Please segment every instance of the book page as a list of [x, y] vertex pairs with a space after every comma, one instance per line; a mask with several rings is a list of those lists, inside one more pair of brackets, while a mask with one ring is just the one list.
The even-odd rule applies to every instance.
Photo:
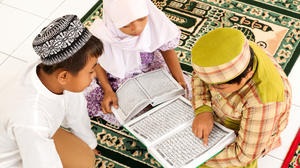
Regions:
[[215, 147], [216, 147], [218, 143], [222, 143], [222, 138], [224, 138], [230, 133], [220, 128], [222, 127], [218, 125], [214, 124], [213, 130], [210, 133], [207, 146], [203, 146], [203, 140], [195, 136], [192, 130], [192, 119], [189, 126], [176, 133], [151, 147], [149, 151], [163, 166], [175, 168], [180, 168], [184, 167], [192, 162], [197, 159], [193, 166], [189, 165], [188, 167], [196, 167], [203, 163], [215, 154], [216, 154], [226, 146], [223, 146], [216, 151], [212, 153], [208, 151]]
[[194, 112], [189, 101], [181, 96], [177, 98], [152, 109], [138, 118], [127, 123], [123, 126], [126, 128], [133, 134], [141, 141], [146, 145], [146, 146], [162, 137], [167, 134], [169, 134], [182, 124], [194, 118]]
[[120, 86], [116, 93], [118, 100], [119, 110], [117, 111], [122, 111], [123, 115], [128, 116], [132, 110], [142, 102], [144, 102], [146, 99], [149, 103], [150, 102], [146, 95], [144, 93], [135, 82], [134, 80], [127, 80], [124, 84]]
[[181, 87], [177, 82], [167, 71], [160, 69], [159, 70], [151, 71], [143, 75], [136, 76], [135, 78], [137, 81], [143, 88], [150, 98], [151, 99], [177, 90]]

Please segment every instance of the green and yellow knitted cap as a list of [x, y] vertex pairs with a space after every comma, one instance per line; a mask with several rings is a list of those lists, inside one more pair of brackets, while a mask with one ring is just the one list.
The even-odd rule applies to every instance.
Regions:
[[248, 65], [250, 58], [250, 52], [249, 45], [248, 41], [241, 31], [231, 28], [219, 28], [210, 32], [203, 36], [197, 41], [192, 50], [192, 65], [194, 70], [199, 77], [205, 82], [209, 84], [218, 84], [223, 83], [229, 81], [233, 79], [239, 75], [245, 70]]

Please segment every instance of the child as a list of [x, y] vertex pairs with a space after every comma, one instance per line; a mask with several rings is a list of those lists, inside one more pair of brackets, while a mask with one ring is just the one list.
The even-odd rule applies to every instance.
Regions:
[[[102, 42], [91, 34], [81, 23], [76, 15], [66, 15], [55, 20], [42, 30], [36, 37], [33, 42], [33, 47], [36, 53], [41, 57], [41, 61], [33, 64], [16, 80], [12, 87], [7, 89], [8, 96], [0, 103], [0, 168], [10, 167], [23, 168], [38, 168], [42, 167], [57, 168], [93, 167], [95, 163], [95, 154], [99, 155], [99, 151], [94, 148], [98, 145], [94, 134], [91, 129], [90, 122], [86, 107], [86, 100], [81, 92], [87, 87], [95, 76], [95, 67], [98, 58], [102, 53], [103, 49]], [[59, 127], [69, 128], [70, 132]]]
[[97, 78], [92, 83], [84, 92], [86, 98], [88, 102], [88, 110], [90, 115], [95, 116], [100, 116], [104, 119], [116, 125], [120, 125], [112, 113], [110, 106], [112, 103], [117, 109], [117, 98], [114, 92], [118, 89], [118, 87], [128, 79], [134, 77], [135, 75], [161, 68], [165, 68], [170, 71], [173, 76], [186, 90], [185, 98], [191, 99], [190, 88], [190, 78], [187, 74], [183, 75], [177, 56], [174, 49], [178, 44], [180, 36], [180, 29], [168, 19], [163, 12], [158, 9], [150, 0], [139, 0], [135, 1], [129, 0], [103, 0], [103, 19], [97, 19], [90, 28], [90, 32], [103, 41], [105, 53], [99, 59], [99, 64], [96, 68]]
[[229, 145], [223, 150], [200, 167], [240, 167], [251, 168], [257, 167], [257, 160], [260, 156], [264, 156], [271, 150], [280, 145], [280, 134], [287, 126], [292, 96], [291, 87], [284, 72], [274, 58], [263, 51], [260, 47], [246, 39], [241, 31], [231, 28], [218, 28], [201, 37], [192, 49], [192, 65], [194, 69], [192, 80], [193, 94], [192, 102], [196, 117], [195, 117], [192, 128], [195, 135], [203, 139], [205, 146], [208, 141], [208, 136], [212, 129], [214, 120], [237, 132], [237, 137], [235, 142]]

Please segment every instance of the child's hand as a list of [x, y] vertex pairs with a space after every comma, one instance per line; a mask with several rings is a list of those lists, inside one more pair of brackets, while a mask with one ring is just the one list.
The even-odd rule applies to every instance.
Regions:
[[112, 91], [105, 92], [103, 100], [101, 104], [103, 113], [105, 114], [112, 113], [110, 106], [112, 102], [113, 106], [117, 109], [118, 108], [117, 97], [115, 93], [111, 90]]
[[211, 112], [204, 112], [199, 114], [194, 118], [192, 126], [192, 129], [195, 135], [196, 136], [203, 139], [203, 145], [206, 146], [207, 146], [208, 138], [209, 135], [212, 130], [214, 121], [213, 118], [213, 116]]
[[93, 150], [94, 154], [98, 156], [102, 155], [101, 154], [100, 150], [99, 152], [96, 148], [94, 149]]
[[177, 82], [183, 87], [184, 91], [186, 89], [186, 85], [185, 81], [181, 82]]

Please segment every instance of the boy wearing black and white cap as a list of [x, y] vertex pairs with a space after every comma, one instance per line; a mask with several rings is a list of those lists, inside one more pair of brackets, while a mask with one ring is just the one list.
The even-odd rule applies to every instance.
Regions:
[[[79, 20], [76, 15], [66, 15], [55, 20], [42, 30], [38, 36], [33, 40], [33, 47], [36, 53], [40, 56], [41, 60], [37, 63], [30, 65], [28, 69], [15, 80], [7, 90], [9, 94], [0, 104], [0, 167], [34, 168], [47, 167], [52, 168], [69, 167], [73, 168], [78, 167], [93, 167], [95, 162], [95, 155], [100, 153], [96, 150], [97, 142], [94, 134], [90, 128], [90, 122], [87, 111], [86, 101], [81, 92], [87, 87], [95, 76], [94, 67], [96, 66], [98, 57], [103, 53], [103, 46], [101, 41], [93, 36], [82, 24]], [[71, 131], [66, 131], [59, 126], [67, 128]]]

